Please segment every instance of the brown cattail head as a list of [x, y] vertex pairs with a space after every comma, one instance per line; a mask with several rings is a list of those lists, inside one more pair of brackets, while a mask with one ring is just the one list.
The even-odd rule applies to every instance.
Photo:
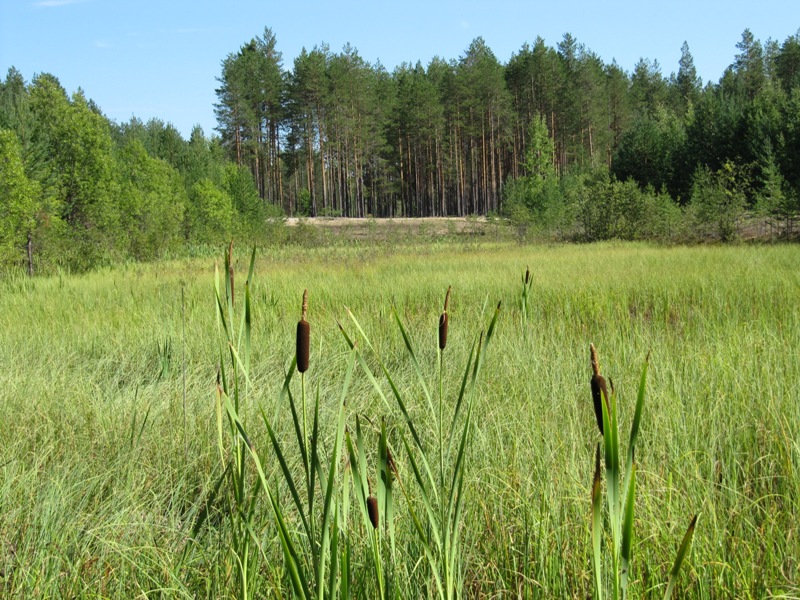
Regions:
[[451, 290], [451, 286], [449, 286], [446, 295], [443, 312], [440, 317], [439, 322], [439, 349], [444, 350], [447, 342], [448, 324], [448, 315], [447, 311], [448, 309]]
[[379, 520], [378, 505], [377, 500], [374, 496], [370, 495], [367, 500], [367, 505], [369, 517], [371, 523], [374, 529], [377, 529], [379, 525]]
[[526, 270], [524, 280], [524, 284], [526, 285], [529, 283], [530, 279], [530, 274], [529, 267], [526, 266]]
[[602, 406], [603, 398], [605, 398], [606, 406], [610, 409], [608, 402], [608, 393], [605, 378], [600, 373], [597, 351], [592, 343], [590, 347], [591, 361], [593, 373], [590, 382], [592, 396], [594, 409], [599, 430], [602, 436], [604, 434]]
[[590, 381], [593, 403], [598, 426], [601, 435], [604, 435], [602, 405], [602, 398], [605, 398], [606, 402], [606, 406], [608, 406], [608, 393], [605, 378], [601, 375], [593, 375]]
[[308, 292], [306, 288], [303, 295], [302, 315], [300, 320], [297, 325], [296, 342], [296, 359], [298, 372], [303, 373], [307, 370], [309, 365], [310, 345], [310, 325], [306, 320], [308, 297]]
[[447, 341], [448, 325], [448, 314], [445, 312], [443, 312], [440, 317], [439, 322], [439, 349], [444, 350], [446, 346]]

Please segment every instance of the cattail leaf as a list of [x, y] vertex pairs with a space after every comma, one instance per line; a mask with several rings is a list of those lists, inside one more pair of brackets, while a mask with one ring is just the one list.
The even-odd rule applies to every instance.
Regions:
[[627, 595], [628, 582], [632, 552], [633, 529], [634, 519], [635, 479], [636, 467], [635, 462], [631, 467], [630, 472], [626, 474], [627, 483], [626, 486], [626, 498], [623, 512], [622, 529], [622, 536], [620, 552], [621, 560], [621, 568], [620, 577], [623, 600]]
[[283, 399], [285, 396], [288, 400], [299, 451], [301, 455], [306, 481], [310, 480], [310, 471], [313, 466], [309, 462], [309, 455], [308, 440], [304, 437], [301, 421], [301, 416], [297, 410], [297, 406], [289, 385], [296, 366], [296, 361], [293, 359], [288, 372], [284, 380], [284, 385], [281, 392], [275, 414], [274, 419], [277, 419], [277, 412], [283, 404]]
[[215, 296], [217, 308], [218, 326], [221, 326], [229, 343], [232, 341], [228, 326], [225, 310], [221, 296], [219, 277], [219, 270], [215, 264]]
[[261, 406], [261, 416], [266, 428], [275, 454], [288, 487], [298, 513], [301, 519], [305, 533], [310, 537], [311, 533], [308, 521], [306, 518], [304, 506], [300, 498], [295, 481], [276, 436]]
[[363, 435], [360, 425], [360, 419], [357, 418], [356, 427], [356, 446], [358, 453], [358, 462], [357, 462], [362, 483], [365, 493], [364, 502], [371, 493], [367, 470], [366, 453]]
[[388, 440], [385, 422], [381, 422], [381, 434], [379, 440], [379, 467], [377, 493], [377, 497], [382, 517], [388, 531], [393, 552], [395, 543], [394, 534], [393, 507], [393, 496], [392, 481], [393, 475], [390, 463], [390, 453], [388, 445]]
[[346, 444], [347, 446], [354, 488], [358, 499], [357, 503], [361, 512], [365, 527], [369, 527], [369, 519], [366, 507], [366, 501], [369, 494], [366, 483], [360, 475], [360, 471], [359, 462], [356, 449], [353, 443], [349, 430], [346, 434]]
[[450, 493], [447, 510], [447, 518], [450, 519], [454, 514], [454, 504], [456, 497], [456, 491], [458, 479], [463, 471], [463, 465], [465, 457], [465, 452], [470, 429], [471, 417], [471, 403], [467, 410], [467, 414], [462, 431], [459, 446], [456, 457], [456, 461], [453, 470], [453, 476], [450, 488]]
[[335, 502], [332, 508], [332, 519], [333, 521], [331, 529], [330, 548], [330, 564], [328, 584], [328, 594], [330, 598], [335, 598], [336, 593], [337, 577], [339, 573], [338, 561], [339, 557], [339, 535], [338, 510]]
[[448, 512], [448, 527], [452, 533], [452, 541], [448, 545], [451, 556], [449, 557], [450, 573], [455, 573], [455, 560], [457, 556], [459, 547], [460, 531], [459, 523], [461, 518], [463, 503], [464, 458], [466, 444], [470, 431], [472, 408], [470, 404], [467, 414], [463, 431], [462, 439], [454, 471], [456, 475], [451, 491], [450, 502], [452, 506], [452, 512]]
[[690, 549], [696, 525], [699, 515], [695, 515], [692, 519], [688, 528], [684, 536], [676, 556], [675, 561], [669, 575], [668, 583], [664, 598], [664, 600], [669, 600], [671, 595], [683, 562]]
[[461, 409], [466, 390], [476, 346], [478, 339], [476, 338], [471, 347], [461, 385], [458, 397], [457, 398], [452, 420], [450, 426], [450, 432], [448, 444], [448, 448], [452, 447], [453, 437], [456, 430], [455, 425]]
[[602, 600], [603, 593], [602, 578], [602, 557], [601, 550], [603, 517], [602, 512], [601, 477], [600, 454], [600, 442], [597, 443], [595, 457], [595, 468], [592, 489], [592, 542], [596, 592], [598, 600]]
[[317, 581], [321, 584], [324, 579], [324, 568], [325, 558], [328, 554], [331, 531], [336, 528], [331, 526], [331, 516], [336, 512], [334, 499], [335, 493], [334, 485], [337, 477], [344, 432], [344, 405], [349, 389], [355, 362], [355, 352], [351, 352], [351, 356], [346, 373], [339, 404], [336, 435], [331, 455], [327, 483], [324, 495], [324, 502], [322, 522], [322, 532], [320, 570]]
[[402, 439], [404, 447], [416, 481], [421, 493], [424, 507], [425, 506], [428, 518], [428, 527], [436, 544], [437, 551], [441, 553], [442, 547], [442, 539], [439, 526], [439, 522], [430, 500], [425, 483], [420, 472], [412, 451], [404, 436]]
[[316, 479], [318, 476], [321, 483], [324, 477], [321, 471], [321, 462], [319, 458], [318, 446], [319, 438], [319, 406], [320, 402], [319, 393], [319, 385], [316, 388], [310, 444], [310, 452], [309, 456], [310, 468], [310, 476], [307, 489], [308, 499], [308, 509], [309, 519], [314, 513], [314, 507], [316, 484]]
[[[313, 597], [307, 583], [308, 579], [304, 572], [298, 553], [292, 541], [290, 530], [287, 526], [279, 505], [274, 496], [268, 488], [266, 488], [277, 527], [279, 538], [284, 556], [284, 560], [295, 595], [300, 598], [306, 600], [311, 600]], [[263, 470], [259, 475], [263, 478]]]
[[251, 384], [248, 372], [245, 368], [244, 362], [242, 361], [238, 352], [233, 346], [232, 344], [229, 344], [229, 349], [235, 364], [239, 369], [244, 376], [247, 383], [249, 385]]
[[639, 428], [644, 402], [647, 375], [649, 360], [649, 353], [644, 364], [640, 378], [635, 411], [628, 445], [626, 465], [626, 473], [630, 468], [634, 459], [635, 446], [638, 435]]
[[[421, 543], [435, 582], [439, 598], [445, 598], [444, 589], [438, 563], [429, 542], [430, 537], [429, 533], [433, 533], [436, 541], [435, 535], [438, 531], [435, 526], [435, 521], [428, 506], [429, 523], [434, 527], [427, 528], [423, 526], [414, 508], [414, 504], [409, 497], [405, 487], [401, 485], [400, 488], [405, 499], [407, 508], [410, 515], [420, 543]], [[403, 436], [402, 441], [407, 453], [411, 450]], [[437, 550], [441, 553], [441, 543], [437, 541]], [[410, 461], [413, 469], [413, 457]], [[423, 496], [425, 496], [424, 489], [423, 490]]]
[[268, 485], [261, 461], [247, 435], [235, 409], [229, 398], [226, 398], [225, 407], [231, 420], [235, 423], [238, 430], [245, 442], [244, 447], [250, 455], [263, 488], [268, 496], [278, 530], [286, 564], [295, 593], [302, 598], [311, 598], [307, 583], [307, 578], [303, 571], [302, 564], [279, 505], [276, 499]]
[[252, 281], [254, 270], [255, 261], [256, 253], [256, 248], [257, 247], [253, 246], [250, 259], [246, 283], [251, 283]]
[[[437, 496], [434, 485], [434, 480], [425, 452], [424, 446], [417, 430], [404, 402], [403, 397], [385, 366], [378, 355], [376, 357], [383, 373], [386, 377], [396, 401], [397, 405], [401, 412], [411, 433], [415, 443], [420, 452], [420, 458], [435, 495]], [[365, 373], [388, 410], [392, 409], [380, 385], [360, 352], [357, 353], [359, 364]]]
[[355, 344], [339, 321], [336, 319], [337, 326], [344, 337], [346, 341], [346, 342], [351, 350], [355, 347]]
[[415, 372], [423, 390], [431, 415], [435, 414], [431, 395], [427, 386], [427, 384], [418, 361], [410, 338], [394, 305], [392, 305], [392, 313], [403, 338], [406, 349], [411, 359]]

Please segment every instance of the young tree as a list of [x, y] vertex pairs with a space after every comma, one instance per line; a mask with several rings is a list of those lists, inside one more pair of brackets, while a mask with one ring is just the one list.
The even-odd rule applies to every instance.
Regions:
[[36, 225], [36, 216], [40, 201], [40, 190], [36, 182], [29, 180], [25, 173], [21, 154], [22, 149], [15, 133], [9, 130], [0, 129], [0, 264], [5, 265], [21, 264], [26, 259], [29, 274], [32, 274], [32, 243], [33, 231]]

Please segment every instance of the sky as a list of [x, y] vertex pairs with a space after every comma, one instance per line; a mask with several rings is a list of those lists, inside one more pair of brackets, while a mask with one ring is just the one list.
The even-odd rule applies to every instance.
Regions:
[[800, 29], [800, 0], [603, 0], [520, 1], [426, 0], [317, 1], [305, 0], [227, 0], [213, 3], [196, 0], [0, 0], [0, 79], [14, 65], [29, 82], [38, 72], [54, 74], [70, 94], [81, 88], [109, 118], [122, 123], [134, 116], [146, 121], [154, 117], [173, 124], [186, 138], [196, 124], [211, 136], [217, 123], [213, 111], [222, 59], [271, 27], [287, 71], [303, 47], [310, 49], [325, 42], [336, 53], [348, 42], [368, 63], [381, 63], [389, 72], [404, 62], [428, 64], [435, 55], [450, 61], [463, 55], [474, 38], [481, 36], [503, 64], [527, 42], [532, 44], [539, 35], [554, 48], [567, 32], [606, 63], [613, 61], [630, 73], [640, 58], [658, 61], [665, 76], [677, 71], [682, 43], [687, 42], [702, 81], [717, 82], [737, 53], [736, 45], [747, 27], [760, 42], [773, 39], [781, 43]]

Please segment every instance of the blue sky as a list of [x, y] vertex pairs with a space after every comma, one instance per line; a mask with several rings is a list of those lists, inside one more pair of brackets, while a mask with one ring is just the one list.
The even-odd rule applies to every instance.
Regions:
[[52, 72], [70, 93], [81, 87], [111, 119], [122, 122], [135, 115], [145, 121], [154, 116], [174, 124], [186, 137], [196, 123], [209, 135], [216, 124], [212, 108], [222, 59], [268, 27], [273, 29], [287, 70], [300, 50], [325, 42], [336, 52], [348, 41], [370, 64], [379, 61], [390, 71], [403, 61], [428, 63], [435, 55], [449, 60], [461, 56], [475, 37], [482, 36], [501, 62], [506, 62], [524, 44], [541, 36], [549, 46], [555, 46], [567, 31], [608, 63], [613, 59], [629, 72], [641, 57], [659, 61], [665, 77], [677, 70], [681, 44], [687, 40], [700, 76], [716, 82], [735, 57], [742, 32], [748, 27], [761, 42], [771, 38], [782, 42], [800, 29], [800, 2], [796, 0], [678, 0], [653, 2], [649, 0], [475, 1], [395, 0], [391, 1], [231, 0], [216, 2], [175, 0], [0, 0], [0, 78], [14, 65], [29, 82], [35, 73]]

